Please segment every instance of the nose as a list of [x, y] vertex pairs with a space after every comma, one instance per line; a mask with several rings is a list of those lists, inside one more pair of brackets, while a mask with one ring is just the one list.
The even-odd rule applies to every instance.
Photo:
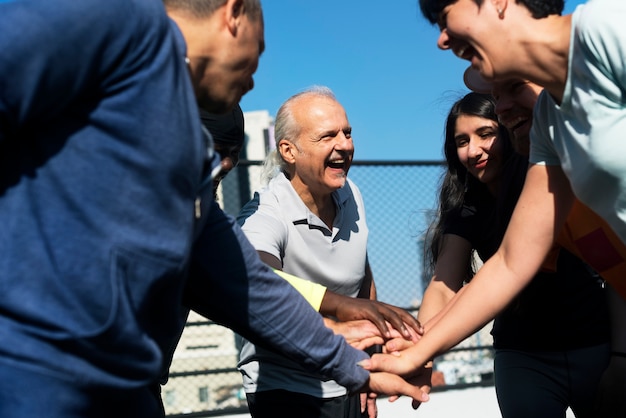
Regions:
[[481, 141], [481, 140], [471, 137], [468, 144], [468, 156], [473, 159], [478, 159], [483, 153], [483, 147], [482, 149], [483, 141]]
[[450, 49], [450, 38], [449, 36], [446, 28], [443, 28], [441, 31], [437, 41], [437, 45], [440, 49], [445, 50]]
[[496, 102], [495, 111], [496, 115], [501, 116], [506, 112], [511, 109], [512, 105], [512, 101], [505, 95], [500, 94], [495, 96], [497, 97]]
[[354, 148], [354, 145], [351, 136], [350, 137], [343, 132], [340, 132], [337, 136], [337, 140], [336, 142], [335, 149], [344, 151], [353, 152]]

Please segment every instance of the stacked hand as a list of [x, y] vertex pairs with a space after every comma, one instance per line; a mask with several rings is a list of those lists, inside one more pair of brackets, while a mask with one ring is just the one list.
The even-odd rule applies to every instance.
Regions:
[[374, 300], [348, 297], [327, 292], [322, 303], [320, 311], [323, 315], [334, 317], [341, 321], [364, 320], [370, 321], [377, 327], [380, 332], [381, 337], [385, 339], [393, 338], [391, 328], [395, 329], [405, 338], [415, 342], [423, 332], [423, 328], [419, 322], [408, 312], [400, 308], [380, 302]]
[[[405, 351], [414, 345], [413, 341], [408, 341], [401, 338], [395, 338], [386, 342], [383, 354], [374, 354], [371, 359], [362, 361], [360, 365], [374, 374], [379, 374], [380, 372], [391, 373], [402, 376], [404, 380], [418, 390], [419, 396], [411, 396], [413, 400], [412, 406], [415, 410], [420, 406], [421, 402], [427, 401], [432, 385], [431, 381], [432, 375], [432, 362], [429, 362], [422, 366], [414, 365], [410, 356], [406, 355]], [[394, 401], [398, 397], [392, 395], [389, 400]]]

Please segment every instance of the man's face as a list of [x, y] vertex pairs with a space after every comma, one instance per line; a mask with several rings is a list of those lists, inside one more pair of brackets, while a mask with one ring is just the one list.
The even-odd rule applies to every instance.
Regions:
[[194, 44], [195, 48], [189, 45], [189, 55], [192, 79], [200, 107], [212, 113], [224, 113], [233, 108], [247, 92], [254, 87], [253, 75], [258, 67], [259, 58], [265, 47], [264, 40], [264, 26], [262, 17], [252, 21], [245, 13], [239, 19], [239, 24], [234, 33], [222, 30], [217, 39], [210, 39], [216, 35], [209, 31], [195, 40]]
[[473, 67], [477, 69], [487, 80], [493, 80], [506, 62], [502, 57], [506, 52], [506, 33], [500, 29], [502, 22], [494, 5], [489, 1], [483, 2], [481, 6], [477, 5], [474, 0], [457, 0], [444, 8], [439, 17], [438, 24], [441, 32], [437, 42], [438, 47], [444, 50], [449, 49], [460, 58], [470, 61]]
[[494, 83], [492, 93], [496, 100], [496, 112], [501, 123], [508, 128], [512, 135], [513, 144], [516, 151], [523, 155], [528, 155], [529, 151], [529, 135], [532, 124], [533, 109], [542, 88], [534, 83], [519, 79], [515, 79]]
[[292, 177], [292, 183], [299, 183], [307, 188], [313, 196], [320, 196], [327, 195], [344, 186], [354, 153], [354, 146], [352, 140], [351, 128], [344, 109], [338, 102], [327, 97], [311, 95], [302, 98], [293, 104], [293, 114], [296, 122], [300, 127], [300, 136], [293, 142], [292, 153], [295, 172]]

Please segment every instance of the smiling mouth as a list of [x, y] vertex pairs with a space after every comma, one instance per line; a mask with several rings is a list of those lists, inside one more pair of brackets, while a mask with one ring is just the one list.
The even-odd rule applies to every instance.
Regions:
[[326, 165], [330, 168], [337, 169], [345, 169], [346, 165], [346, 160], [344, 159], [337, 159], [333, 160], [329, 160]]
[[484, 159], [486, 160], [482, 160], [475, 163], [474, 166], [477, 169], [481, 169], [486, 167], [488, 160]]
[[502, 124], [508, 129], [512, 131], [518, 128], [527, 122], [528, 119], [525, 117], [519, 116], [514, 118], [513, 118], [506, 121], [501, 121]]
[[472, 59], [476, 54], [474, 49], [468, 44], [464, 44], [459, 47], [453, 48], [452, 50], [455, 55], [460, 58], [468, 61], [472, 61]]
[[464, 58], [463, 56], [466, 50], [467, 50], [467, 46], [457, 49], [455, 49], [453, 50], [456, 56], [460, 58]]
[[530, 121], [530, 119], [525, 117], [517, 117], [502, 123], [513, 135], [517, 136], [526, 134], [526, 129], [520, 133], [518, 130], [525, 127]]

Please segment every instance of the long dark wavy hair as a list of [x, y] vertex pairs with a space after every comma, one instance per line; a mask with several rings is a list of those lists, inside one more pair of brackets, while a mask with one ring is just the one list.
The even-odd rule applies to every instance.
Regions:
[[[457, 119], [462, 115], [479, 117], [499, 122], [495, 111], [496, 103], [492, 95], [471, 92], [455, 102], [446, 118], [444, 150], [447, 166], [440, 188], [437, 216], [428, 228], [424, 259], [429, 272], [433, 272], [440, 253], [445, 225], [451, 213], [461, 210], [465, 201], [490, 201], [494, 199], [486, 184], [481, 182], [469, 173], [458, 158], [455, 133]], [[498, 123], [498, 139], [501, 143], [503, 165], [500, 184], [495, 199], [496, 204], [494, 228], [486, 232], [496, 247], [501, 241], [524, 182], [527, 166], [527, 159], [514, 151], [507, 128]], [[469, 262], [466, 279], [469, 280], [475, 272], [475, 266]]]

